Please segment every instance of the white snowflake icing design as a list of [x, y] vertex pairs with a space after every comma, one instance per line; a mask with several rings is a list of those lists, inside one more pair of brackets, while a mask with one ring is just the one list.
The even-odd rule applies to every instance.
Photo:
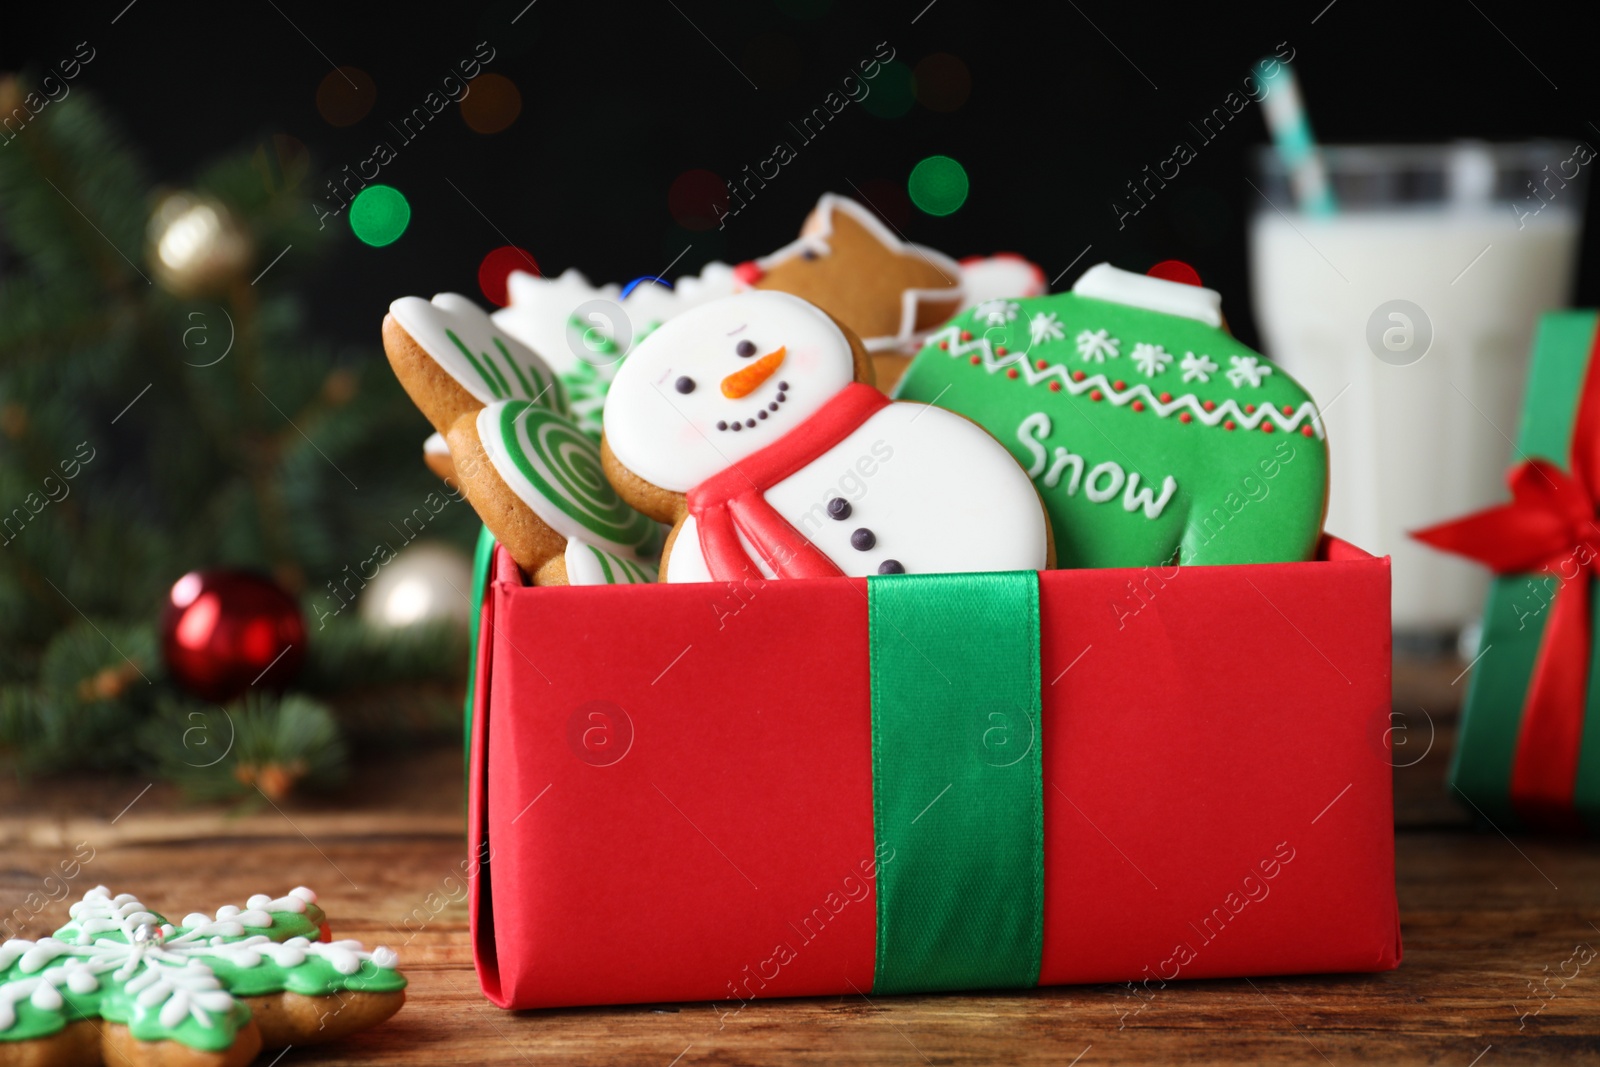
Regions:
[[1076, 336], [1076, 346], [1081, 358], [1089, 362], [1102, 363], [1108, 358], [1115, 358], [1119, 356], [1120, 341], [1108, 335], [1108, 331], [1104, 329], [1093, 331], [1085, 329]]
[[1180, 368], [1183, 382], [1198, 381], [1202, 383], [1208, 382], [1211, 375], [1219, 369], [1217, 364], [1206, 355], [1202, 354], [1198, 355], [1191, 351], [1186, 353], [1180, 363]]
[[1052, 312], [1042, 312], [1032, 316], [1030, 320], [1030, 330], [1031, 344], [1038, 345], [1062, 339], [1065, 334], [1056, 314]]
[[1245, 385], [1252, 387], [1260, 387], [1264, 378], [1272, 373], [1272, 368], [1262, 363], [1258, 356], [1234, 356], [1230, 358], [1231, 369], [1226, 372], [1230, 383], [1236, 388]]
[[1131, 357], [1139, 370], [1148, 377], [1152, 377], [1164, 371], [1173, 358], [1160, 344], [1136, 343], [1132, 351]]
[[[25, 1000], [39, 1010], [59, 1011], [66, 1007], [61, 988], [83, 996], [100, 988], [104, 979], [119, 983], [140, 1007], [156, 1010], [160, 1025], [172, 1030], [188, 1019], [208, 1029], [233, 1010], [235, 1000], [205, 961], [221, 959], [238, 968], [252, 968], [267, 960], [282, 968], [296, 968], [312, 957], [324, 959], [338, 974], [354, 975], [367, 963], [382, 969], [395, 969], [398, 954], [382, 946], [366, 952], [358, 941], [314, 942], [300, 936], [277, 942], [264, 933], [243, 937], [246, 926], [258, 929], [274, 926], [273, 913], [303, 913], [316, 894], [300, 887], [285, 897], [252, 896], [244, 909], [229, 905], [219, 909], [214, 918], [198, 912], [187, 916], [181, 933], [127, 893], [113, 897], [105, 887], [96, 887], [68, 910], [72, 921], [54, 935], [34, 941], [13, 939], [0, 943], [0, 973], [17, 964], [21, 976], [0, 984], [0, 1033], [17, 1023], [17, 1006]], [[119, 933], [125, 940], [98, 935]]]
[[1002, 299], [993, 299], [978, 305], [974, 310], [976, 317], [985, 324], [992, 326], [1001, 326], [1016, 319], [1020, 307], [1016, 302]]

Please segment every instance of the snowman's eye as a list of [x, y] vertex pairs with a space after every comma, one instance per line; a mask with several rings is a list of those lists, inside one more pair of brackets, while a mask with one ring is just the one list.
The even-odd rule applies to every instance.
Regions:
[[752, 342], [748, 340], [741, 340], [736, 346], [736, 354], [744, 359], [754, 355], [757, 350], [757, 346]]
[[675, 386], [676, 390], [682, 394], [687, 394], [692, 392], [696, 387], [696, 382], [691, 378], [686, 376], [682, 376], [676, 379]]
[[818, 255], [814, 250], [806, 249], [801, 252], [801, 258], [808, 261], [817, 259]]

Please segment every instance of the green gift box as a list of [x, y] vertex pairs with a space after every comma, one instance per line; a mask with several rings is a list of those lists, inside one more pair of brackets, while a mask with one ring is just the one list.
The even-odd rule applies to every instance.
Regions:
[[1417, 539], [1487, 564], [1498, 574], [1487, 599], [1480, 647], [1468, 688], [1450, 784], [1483, 816], [1493, 821], [1560, 830], [1600, 830], [1600, 691], [1594, 673], [1596, 624], [1592, 588], [1600, 563], [1600, 369], [1596, 311], [1547, 313], [1538, 326], [1517, 443], [1517, 463], [1508, 476], [1513, 502], [1417, 532]]

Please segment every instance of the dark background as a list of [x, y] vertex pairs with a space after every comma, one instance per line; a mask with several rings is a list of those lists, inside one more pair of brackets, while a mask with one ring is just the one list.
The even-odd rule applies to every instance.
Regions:
[[[531, 251], [547, 274], [575, 265], [599, 282], [661, 272], [687, 247], [671, 274], [764, 254], [790, 239], [820, 192], [865, 189], [910, 238], [959, 256], [1013, 249], [1039, 262], [1053, 279], [1092, 245], [1057, 287], [1102, 258], [1136, 270], [1165, 257], [1187, 260], [1224, 296], [1237, 332], [1252, 342], [1244, 225], [1262, 200], [1245, 180], [1252, 151], [1266, 139], [1258, 105], [1247, 106], [1218, 138], [1203, 147], [1188, 127], [1240, 87], [1252, 63], [1286, 44], [1293, 50], [1319, 140], [1335, 142], [1529, 138], [1599, 139], [1593, 7], [1482, 1], [1392, 4], [1370, 0], [1166, 5], [1091, 0], [1025, 7], [961, 0], [864, 5], [843, 0], [759, 0], [738, 4], [664, 0], [624, 4], [547, 0], [404, 7], [265, 0], [182, 9], [154, 0], [9, 12], [0, 45], [0, 69], [42, 73], [86, 39], [98, 53], [73, 85], [91, 87], [128, 125], [154, 174], [177, 187], [218, 152], [288, 134], [309, 149], [312, 185], [368, 156], [380, 137], [399, 149], [378, 180], [404, 191], [414, 211], [409, 231], [385, 249], [360, 245], [340, 217], [338, 248], [317, 267], [308, 293], [316, 326], [378, 352], [378, 324], [391, 297], [453, 289], [479, 297], [476, 268], [488, 250], [510, 242]], [[951, 113], [916, 104], [901, 118], [881, 118], [852, 103], [809, 145], [790, 129], [883, 42], [910, 68], [934, 52], [958, 56], [971, 74], [971, 97]], [[485, 70], [509, 77], [521, 91], [522, 113], [508, 129], [488, 136], [470, 130], [452, 104], [408, 145], [388, 130], [483, 40], [496, 50]], [[682, 172], [702, 168], [731, 179], [768, 156], [781, 138], [799, 153], [723, 230], [686, 230], [669, 207], [669, 189]], [[936, 152], [959, 159], [972, 179], [970, 199], [955, 215], [935, 219], [895, 197], [917, 160]], [[376, 104], [362, 122], [336, 129], [317, 112], [317, 88], [337, 63], [364, 69], [376, 85]], [[1198, 147], [1200, 156], [1119, 232], [1112, 203], [1180, 138]], [[1593, 230], [1586, 235], [1577, 302], [1597, 303]]]

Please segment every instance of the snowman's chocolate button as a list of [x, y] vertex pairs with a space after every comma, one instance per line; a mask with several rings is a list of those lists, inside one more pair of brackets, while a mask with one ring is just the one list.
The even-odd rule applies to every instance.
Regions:
[[878, 566], [878, 574], [901, 574], [905, 573], [905, 568], [898, 560], [890, 559], [886, 559]]
[[682, 376], [676, 379], [675, 386], [676, 390], [682, 394], [687, 394], [693, 392], [696, 386], [695, 381], [691, 378], [686, 376]]
[[853, 510], [849, 501], [841, 497], [836, 497], [829, 500], [827, 504], [827, 510], [830, 517], [836, 520], [843, 520], [848, 518]]
[[755, 354], [757, 347], [754, 343], [748, 340], [741, 340], [736, 346], [736, 354], [741, 357], [747, 358]]
[[857, 528], [851, 535], [851, 543], [854, 548], [860, 551], [867, 551], [873, 548], [877, 542], [872, 530], [865, 528]]

